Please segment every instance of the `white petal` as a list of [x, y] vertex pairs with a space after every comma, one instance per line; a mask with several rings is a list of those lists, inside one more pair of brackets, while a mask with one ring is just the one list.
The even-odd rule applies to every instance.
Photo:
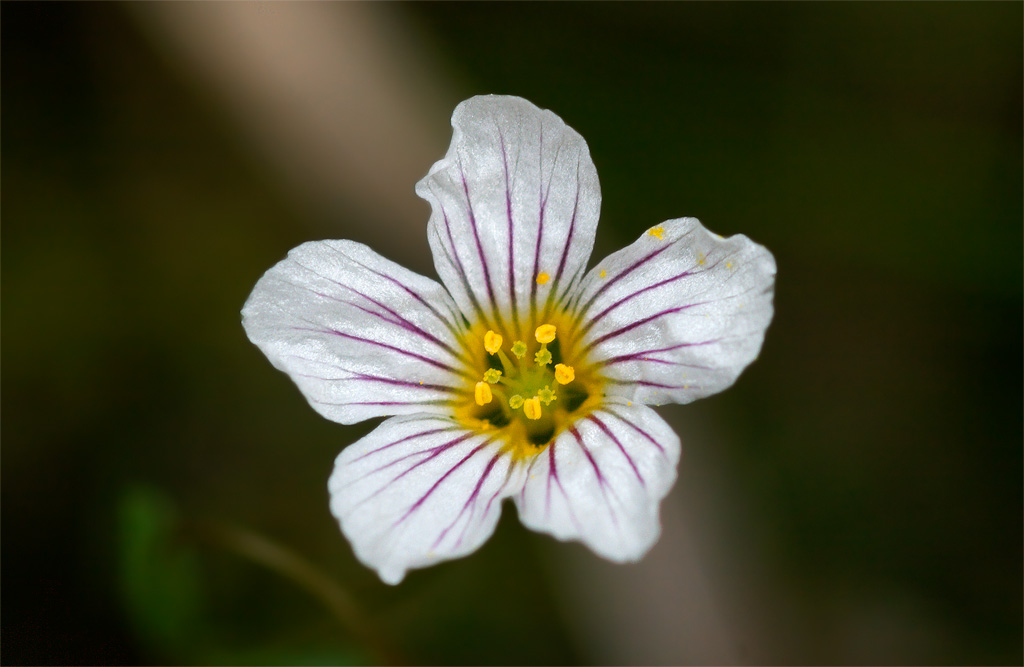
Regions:
[[539, 109], [521, 97], [479, 96], [459, 104], [452, 117], [453, 139], [446, 157], [434, 165], [415, 191], [432, 205], [428, 234], [438, 274], [470, 321], [482, 319], [491, 327], [514, 335], [550, 306], [549, 301], [561, 299], [580, 281], [590, 254], [600, 209], [600, 190], [596, 172], [584, 139], [552, 112]]
[[329, 482], [331, 509], [361, 562], [377, 570], [385, 583], [399, 584], [408, 569], [423, 567], [472, 553], [491, 535], [500, 515], [502, 499], [521, 490], [524, 466], [512, 464], [511, 455], [501, 452], [500, 441], [462, 429], [449, 418], [427, 415], [414, 415], [389, 418], [370, 434], [341, 452]]
[[640, 402], [657, 405], [669, 402], [685, 403], [726, 389], [759, 353], [766, 329], [772, 318], [775, 263], [770, 251], [741, 235], [724, 238], [711, 234], [694, 217], [666, 222], [640, 237], [637, 242], [599, 262], [586, 278], [577, 305], [581, 317], [578, 332], [592, 361], [603, 365], [603, 374], [612, 380], [607, 393]]
[[515, 499], [523, 523], [532, 529], [550, 534], [561, 540], [580, 540], [601, 556], [618, 562], [639, 560], [653, 545], [660, 534], [659, 505], [675, 481], [680, 449], [679, 437], [653, 410], [643, 405], [613, 401], [571, 426], [532, 461], [523, 490]]
[[440, 285], [379, 256], [364, 245], [348, 241], [325, 241], [301, 244], [260, 279], [242, 310], [243, 324], [250, 339], [265, 353], [275, 367], [288, 373], [311, 404], [323, 416], [342, 423], [352, 423], [377, 416], [442, 410], [445, 404], [468, 385], [464, 369], [465, 350], [460, 348], [455, 305]]

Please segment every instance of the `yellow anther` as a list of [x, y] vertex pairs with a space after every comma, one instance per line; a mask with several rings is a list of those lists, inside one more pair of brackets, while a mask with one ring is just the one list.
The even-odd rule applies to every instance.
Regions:
[[706, 257], [704, 253], [700, 252], [698, 252], [697, 256], [699, 265], [703, 265], [705, 262]]
[[521, 407], [524, 403], [524, 399], [519, 395], [514, 395], [509, 398], [509, 406], [513, 409], [517, 409]]
[[544, 344], [550, 343], [556, 339], [556, 326], [549, 324], [545, 324], [538, 327], [535, 331], [535, 337], [538, 342]]
[[511, 348], [513, 355], [520, 359], [526, 354], [527, 350], [526, 344], [522, 341], [516, 341]]
[[606, 270], [602, 269], [599, 274], [600, 279], [601, 278], [605, 278], [607, 275], [607, 274]]
[[575, 379], [574, 367], [563, 364], [557, 364], [555, 367], [555, 378], [558, 383], [564, 385], [568, 384]]
[[547, 349], [545, 344], [535, 355], [535, 363], [541, 366], [545, 366], [552, 362], [552, 357], [551, 353]]
[[547, 273], [542, 272], [538, 274], [536, 280], [537, 284], [541, 285], [545, 284], [549, 281], [550, 277]]
[[475, 388], [475, 401], [477, 405], [483, 406], [491, 402], [493, 397], [492, 391], [490, 386], [487, 382], [481, 381], [476, 383]]
[[492, 330], [488, 330], [484, 337], [484, 346], [486, 351], [490, 354], [496, 354], [500, 349], [503, 341], [503, 337]]
[[648, 235], [660, 239], [664, 239], [664, 228], [660, 226], [651, 228], [648, 232]]
[[498, 382], [502, 374], [500, 370], [491, 368], [486, 371], [483, 376], [484, 381], [490, 384], [494, 384]]
[[528, 419], [535, 420], [539, 419], [541, 415], [541, 407], [539, 398], [535, 396], [524, 401], [523, 406], [524, 413]]
[[556, 399], [556, 396], [553, 390], [548, 386], [539, 390], [537, 396], [540, 400], [546, 406]]
[[729, 269], [733, 268], [733, 263], [731, 262], [727, 262], [725, 266]]

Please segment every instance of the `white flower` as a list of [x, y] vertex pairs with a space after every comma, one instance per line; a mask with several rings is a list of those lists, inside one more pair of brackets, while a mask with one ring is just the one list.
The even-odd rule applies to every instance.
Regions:
[[340, 454], [329, 482], [331, 508], [359, 559], [395, 585], [409, 570], [472, 553], [493, 533], [504, 498], [512, 499], [525, 526], [565, 540], [580, 540], [603, 557], [619, 562], [641, 559], [660, 535], [658, 505], [675, 481], [680, 445], [677, 435], [648, 405], [685, 403], [726, 389], [758, 353], [771, 316], [775, 264], [770, 252], [743, 236], [719, 238], [691, 217], [664, 222], [586, 271], [598, 220], [601, 193], [585, 140], [552, 113], [516, 97], [482, 96], [461, 103], [453, 113], [453, 144], [415, 189], [433, 207], [427, 232], [441, 284], [412, 272], [351, 241], [303, 243], [260, 279], [242, 311], [246, 333], [276, 367], [288, 373], [314, 408], [328, 419], [347, 424], [382, 416], [390, 418]]

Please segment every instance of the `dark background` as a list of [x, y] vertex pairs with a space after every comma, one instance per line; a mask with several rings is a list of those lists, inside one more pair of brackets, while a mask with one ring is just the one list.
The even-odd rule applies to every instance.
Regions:
[[[1019, 664], [1022, 660], [1022, 5], [1018, 3], [232, 5], [2, 4], [4, 354], [2, 372], [3, 661], [14, 663], [840, 663]], [[326, 480], [338, 451], [374, 426], [345, 427], [322, 420], [244, 337], [238, 311], [260, 274], [304, 240], [357, 239], [425, 274], [434, 275], [424, 235], [428, 206], [413, 197], [413, 184], [446, 149], [454, 104], [477, 93], [515, 93], [554, 111], [587, 139], [601, 179], [604, 204], [594, 257], [606, 255], [662, 220], [693, 214], [719, 234], [744, 233], [773, 250], [779, 266], [775, 317], [760, 358], [728, 392], [687, 407], [662, 408], [685, 444], [679, 484], [665, 503], [663, 540], [639, 566], [608, 566], [584, 549], [526, 532], [508, 507], [494, 537], [476, 555], [411, 575], [400, 587], [386, 587], [356, 561], [327, 510]], [[250, 28], [250, 48], [276, 44], [263, 34], [307, 13], [333, 16], [294, 46], [220, 70], [216, 46], [238, 38], [226, 11]], [[323, 126], [271, 112], [233, 86], [249, 79], [283, 107], [323, 109]], [[317, 45], [352, 47], [345, 59], [315, 56]], [[376, 51], [334, 25], [375, 35]]]

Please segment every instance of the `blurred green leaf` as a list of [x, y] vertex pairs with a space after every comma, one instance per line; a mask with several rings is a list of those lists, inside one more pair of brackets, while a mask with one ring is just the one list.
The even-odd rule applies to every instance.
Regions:
[[119, 504], [119, 521], [120, 583], [125, 606], [140, 638], [159, 654], [167, 656], [182, 655], [195, 643], [202, 608], [199, 556], [181, 537], [180, 521], [173, 503], [156, 488], [145, 486], [129, 487], [123, 494]]

